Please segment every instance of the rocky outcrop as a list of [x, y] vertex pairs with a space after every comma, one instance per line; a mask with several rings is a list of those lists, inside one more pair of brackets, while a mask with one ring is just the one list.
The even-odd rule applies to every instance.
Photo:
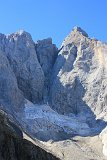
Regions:
[[0, 51], [0, 103], [1, 107], [5, 110], [8, 110], [8, 112], [16, 111], [20, 110], [23, 105], [24, 100], [23, 96], [18, 88], [17, 83], [17, 81], [15, 76], [11, 68], [8, 60], [5, 55], [4, 55], [2, 51]]
[[1, 34], [0, 37], [0, 47], [1, 49], [5, 54], [6, 55], [13, 70], [17, 79], [19, 89], [22, 91], [25, 97], [33, 102], [38, 102], [42, 101], [43, 97], [44, 79], [44, 74], [38, 61], [36, 54], [34, 43], [29, 33], [28, 33], [24, 31], [20, 31], [13, 34], [9, 35], [6, 36]]
[[47, 100], [47, 98], [49, 90], [50, 84], [50, 80], [52, 69], [57, 57], [58, 51], [57, 47], [52, 43], [52, 39], [50, 38], [46, 39], [37, 41], [36, 45], [35, 43], [36, 47], [36, 51], [39, 62], [43, 70], [45, 77], [45, 83], [44, 87], [45, 85], [44, 92], [44, 102], [48, 101]]
[[62, 49], [59, 54], [55, 64], [54, 66], [53, 73], [52, 84], [51, 88], [50, 93], [51, 106], [57, 111], [62, 114], [67, 114], [72, 113], [85, 115], [85, 117], [90, 117], [94, 116], [93, 113], [97, 116], [98, 120], [100, 118], [106, 118], [107, 108], [106, 92], [107, 86], [107, 79], [106, 74], [107, 68], [106, 64], [107, 54], [106, 55], [107, 49], [107, 45], [99, 41], [92, 39], [90, 39], [86, 33], [80, 28], [76, 27], [64, 41], [62, 44]]
[[58, 50], [55, 45], [55, 44], [52, 43], [52, 39], [50, 38], [46, 39], [37, 41], [36, 45], [35, 43], [36, 46], [37, 56], [40, 64], [44, 72], [44, 75], [47, 76], [52, 69], [53, 66], [57, 57], [58, 51]]
[[3, 112], [2, 114], [0, 110], [0, 160], [37, 160], [58, 160], [58, 158], [57, 158], [50, 153], [47, 152], [38, 146], [35, 145], [28, 141], [24, 139], [19, 135], [18, 131], [21, 132], [21, 131], [16, 125], [9, 122], [9, 120]]

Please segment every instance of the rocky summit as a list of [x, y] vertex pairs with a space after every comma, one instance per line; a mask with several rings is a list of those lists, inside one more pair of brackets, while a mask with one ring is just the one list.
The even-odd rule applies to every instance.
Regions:
[[0, 140], [0, 154], [1, 160], [46, 160], [56, 159], [67, 160], [107, 160], [107, 82], [107, 67], [106, 63], [107, 59], [107, 44], [96, 39], [90, 38], [86, 32], [79, 27], [74, 27], [72, 31], [65, 39], [62, 43], [61, 48], [58, 49], [56, 45], [52, 41], [52, 37], [34, 42], [30, 34], [22, 30], [8, 35], [0, 34], [0, 129], [1, 133]]

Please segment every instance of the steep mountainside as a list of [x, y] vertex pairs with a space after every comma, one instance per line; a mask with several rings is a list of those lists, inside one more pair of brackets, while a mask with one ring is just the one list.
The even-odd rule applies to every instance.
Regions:
[[105, 118], [106, 120], [107, 110], [107, 72], [106, 62], [107, 56], [107, 45], [99, 41], [92, 39], [88, 38], [88, 36], [84, 31], [77, 27], [76, 27], [64, 41], [62, 45], [63, 45], [63, 47], [59, 54], [54, 67], [53, 74], [54, 75], [50, 93], [51, 95], [51, 101], [53, 108], [55, 108], [58, 112], [63, 114], [66, 113], [84, 114], [85, 112], [85, 116], [91, 116], [92, 118], [93, 112], [97, 118], [97, 119], [101, 118]]
[[7, 58], [1, 50], [0, 53], [0, 103], [3, 109], [8, 110], [8, 112], [12, 112], [13, 111], [21, 108], [21, 106], [23, 106], [24, 97], [23, 96], [18, 88], [17, 81], [13, 71], [10, 66], [9, 62]]
[[48, 101], [48, 96], [49, 92], [48, 94], [50, 87], [50, 79], [52, 71], [52, 69], [57, 57], [58, 51], [57, 47], [53, 44], [52, 43], [52, 39], [50, 38], [46, 39], [37, 41], [37, 43], [35, 44], [37, 56], [38, 58], [38, 60], [41, 66], [44, 73], [45, 78], [44, 83], [44, 92], [43, 99], [45, 103]]
[[[106, 140], [107, 134], [107, 70], [106, 59], [107, 61], [107, 44], [95, 39], [89, 38], [88, 34], [79, 27], [74, 27], [71, 33], [64, 40], [59, 51], [55, 44], [52, 43], [52, 39], [50, 38], [34, 42], [30, 34], [22, 30], [9, 35], [0, 34], [0, 108], [8, 113], [14, 122], [18, 122], [19, 128], [26, 132], [34, 142], [38, 139], [39, 143], [47, 150], [53, 153], [61, 159], [66, 160], [76, 159], [81, 160], [88, 160], [93, 159], [102, 160], [106, 159], [103, 155], [107, 156], [107, 142]], [[29, 159], [36, 159], [41, 153], [40, 159], [49, 159], [47, 152], [46, 152], [23, 140], [23, 138], [16, 140], [12, 132], [12, 138], [7, 139], [12, 142], [12, 150], [9, 150], [9, 157], [11, 153], [18, 159], [16, 155], [20, 155], [26, 159], [29, 157]], [[1, 155], [5, 151], [0, 150]], [[5, 143], [5, 148], [9, 143]], [[30, 155], [27, 154], [28, 149]], [[36, 156], [34, 152], [37, 152]], [[16, 149], [18, 146], [19, 150]]]
[[35, 46], [30, 34], [24, 31], [20, 31], [13, 34], [5, 36], [6, 35], [0, 35], [0, 48], [4, 53], [7, 57], [11, 67], [17, 79], [19, 89], [22, 90], [23, 93], [25, 97], [33, 102], [38, 102], [42, 101], [43, 97], [44, 78], [44, 74], [38, 61], [35, 49]]

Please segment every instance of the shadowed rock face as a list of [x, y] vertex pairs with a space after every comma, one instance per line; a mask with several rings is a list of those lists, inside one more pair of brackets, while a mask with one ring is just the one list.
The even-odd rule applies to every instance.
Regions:
[[48, 94], [50, 86], [50, 79], [52, 71], [52, 69], [57, 57], [58, 51], [57, 47], [53, 44], [52, 43], [52, 39], [50, 38], [46, 39], [37, 41], [36, 45], [35, 43], [36, 47], [36, 51], [38, 59], [44, 73], [45, 77], [44, 93], [44, 102], [47, 102], [48, 98], [47, 99], [48, 95]]
[[32, 144], [32, 143], [26, 140], [22, 139], [23, 137], [19, 136], [21, 135], [18, 133], [22, 131], [14, 124], [10, 123], [8, 119], [4, 115], [0, 113], [0, 160], [37, 160], [58, 160], [58, 158], [57, 158], [50, 153], [47, 152], [41, 148]]
[[46, 76], [50, 74], [48, 73], [51, 72], [53, 66], [56, 60], [58, 52], [58, 50], [54, 44], [52, 44], [52, 39], [50, 38], [46, 39], [37, 41], [36, 46], [37, 56], [40, 64], [44, 72], [45, 77]]
[[15, 111], [16, 111], [20, 110], [24, 103], [23, 104], [24, 98], [19, 89], [18, 90], [17, 82], [16, 78], [10, 66], [9, 62], [7, 58], [2, 52], [1, 50], [0, 53], [0, 105], [2, 105], [2, 108], [6, 110], [8, 110], [8, 112]]
[[44, 79], [44, 74], [39, 63], [37, 58], [35, 49], [34, 44], [30, 35], [30, 34], [24, 31], [20, 31], [13, 34], [6, 36], [1, 34], [0, 37], [0, 47], [7, 57], [11, 66], [11, 67], [13, 70], [17, 79], [19, 89], [22, 90], [25, 97], [33, 102], [38, 102], [42, 101], [43, 97]]
[[[65, 114], [69, 114], [70, 112], [78, 114], [85, 114], [85, 116], [89, 116], [93, 112], [97, 117], [98, 118], [106, 118], [107, 108], [106, 92], [107, 86], [107, 78], [106, 74], [107, 70], [106, 62], [107, 56], [107, 45], [99, 41], [98, 41], [88, 38], [88, 35], [81, 29], [77, 27], [72, 30], [69, 36], [67, 36], [62, 44], [63, 47], [59, 54], [55, 64], [54, 67], [52, 75], [52, 85], [50, 91], [50, 97], [51, 105], [54, 109], [60, 113]], [[92, 112], [88, 112], [91, 110]]]

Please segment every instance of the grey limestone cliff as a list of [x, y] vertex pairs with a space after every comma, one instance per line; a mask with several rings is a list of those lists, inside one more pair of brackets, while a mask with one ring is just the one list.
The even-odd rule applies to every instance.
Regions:
[[33, 102], [38, 102], [42, 101], [43, 97], [44, 79], [44, 74], [38, 61], [35, 49], [34, 43], [29, 33], [26, 32], [22, 30], [20, 30], [20, 31], [6, 36], [1, 34], [0, 39], [0, 47], [1, 49], [7, 57], [9, 61], [11, 68], [12, 68], [17, 79], [19, 89], [22, 90], [25, 97]]

